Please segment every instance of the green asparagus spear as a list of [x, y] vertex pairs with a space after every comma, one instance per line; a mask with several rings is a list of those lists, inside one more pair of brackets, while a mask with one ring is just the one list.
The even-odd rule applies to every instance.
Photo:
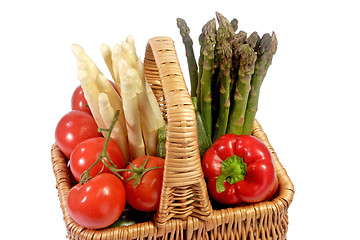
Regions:
[[230, 69], [231, 65], [232, 49], [230, 43], [226, 41], [224, 41], [221, 46], [221, 59], [220, 70], [218, 78], [219, 80], [220, 86], [218, 90], [220, 92], [219, 111], [217, 119], [215, 126], [213, 141], [214, 142], [221, 136], [225, 134], [227, 128], [228, 120], [230, 105]]
[[191, 89], [191, 96], [194, 97], [196, 96], [196, 91], [198, 83], [198, 68], [193, 49], [193, 42], [189, 34], [190, 33], [190, 29], [187, 25], [184, 19], [180, 18], [177, 18], [177, 25], [180, 30], [180, 34], [182, 37], [183, 42], [185, 46], [186, 55], [187, 59], [189, 73], [190, 77]]
[[253, 48], [256, 53], [258, 50], [259, 45], [260, 41], [260, 37], [257, 32], [254, 32], [247, 38], [246, 43], [248, 44]]
[[219, 26], [223, 26], [227, 29], [229, 30], [230, 36], [231, 38], [234, 34], [235, 36], [235, 33], [234, 29], [232, 25], [223, 15], [218, 12], [216, 12], [216, 17], [219, 23]]
[[247, 44], [242, 44], [236, 49], [236, 53], [240, 56], [240, 63], [234, 96], [234, 99], [230, 114], [227, 132], [233, 134], [241, 135], [243, 131], [244, 118], [248, 99], [249, 94], [251, 87], [250, 83], [251, 81], [251, 77], [254, 72], [255, 62], [257, 57], [255, 51]]
[[251, 89], [248, 100], [246, 111], [244, 124], [243, 129], [243, 134], [251, 135], [255, 117], [258, 107], [258, 100], [261, 86], [268, 70], [269, 66], [271, 65], [273, 56], [276, 52], [277, 48], [277, 41], [275, 33], [273, 32], [271, 37], [268, 33], [263, 35], [260, 41], [258, 52], [258, 57], [255, 66], [255, 70], [251, 80]]
[[200, 91], [201, 99], [200, 97], [201, 105], [201, 115], [204, 121], [204, 126], [207, 132], [210, 137], [212, 136], [212, 101], [211, 88], [213, 71], [214, 53], [214, 48], [216, 28], [215, 18], [206, 25], [204, 38], [203, 55], [204, 59], [203, 66], [202, 75], [200, 83], [201, 85]]
[[230, 88], [233, 95], [234, 90], [234, 86], [238, 78], [238, 74], [240, 62], [240, 56], [238, 55], [238, 51], [235, 50], [238, 49], [240, 45], [244, 44], [246, 42], [247, 34], [247, 33], [243, 31], [239, 31], [239, 32], [235, 34], [231, 40], [231, 43], [233, 51], [232, 61], [231, 72], [231, 76]]
[[235, 33], [237, 31], [238, 27], [238, 20], [235, 18], [230, 22], [232, 27], [233, 27]]

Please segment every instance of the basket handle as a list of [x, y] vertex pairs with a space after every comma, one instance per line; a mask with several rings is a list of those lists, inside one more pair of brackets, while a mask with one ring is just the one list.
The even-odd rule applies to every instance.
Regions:
[[[159, 208], [154, 220], [158, 227], [164, 226], [166, 222], [173, 218], [181, 219], [185, 219], [190, 216], [206, 221], [210, 218], [212, 210], [201, 166], [201, 161], [198, 146], [196, 117], [193, 104], [186, 86], [184, 79], [178, 60], [173, 40], [168, 37], [156, 37], [149, 40], [146, 49], [144, 64], [145, 75], [149, 83], [153, 89], [161, 109], [166, 104], [167, 131], [166, 150], [163, 183]], [[162, 94], [164, 99], [160, 99]]]

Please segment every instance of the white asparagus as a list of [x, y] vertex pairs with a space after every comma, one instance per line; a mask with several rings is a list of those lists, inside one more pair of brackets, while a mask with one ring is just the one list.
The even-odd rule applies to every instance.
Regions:
[[105, 93], [109, 99], [110, 104], [114, 111], [120, 110], [119, 118], [118, 118], [123, 131], [127, 133], [126, 125], [125, 120], [125, 116], [124, 114], [122, 101], [120, 97], [109, 81], [108, 81], [104, 75], [100, 74], [101, 75], [98, 75], [96, 80], [99, 87], [100, 91]]
[[91, 80], [95, 81], [95, 77], [99, 74], [103, 74], [101, 72], [93, 61], [89, 57], [81, 46], [77, 44], [73, 44], [72, 47], [72, 51], [78, 62], [83, 62], [81, 63], [86, 65], [83, 67], [87, 67], [87, 71], [89, 71], [89, 75], [91, 78]]
[[156, 120], [158, 129], [164, 126], [165, 124], [165, 122], [161, 111], [159, 107], [158, 103], [154, 94], [150, 86], [145, 77], [144, 70], [144, 66], [140, 58], [138, 58], [137, 61], [136, 68], [141, 78], [142, 82], [143, 86], [144, 85], [149, 101], [149, 103], [152, 109], [154, 116], [154, 117]]
[[99, 91], [94, 81], [91, 80], [91, 78], [86, 70], [81, 70], [81, 68], [78, 72], [78, 78], [81, 84], [81, 86], [84, 92], [84, 95], [86, 99], [93, 116], [99, 128], [106, 128], [106, 126], [100, 113], [99, 109], [98, 96], [100, 92]]
[[120, 77], [119, 75], [118, 68], [119, 62], [122, 57], [123, 53], [122, 54], [122, 49], [120, 44], [116, 44], [113, 46], [111, 58], [112, 58], [112, 63], [114, 75], [115, 76], [114, 80], [117, 87], [119, 91], [120, 93], [121, 91]]
[[137, 58], [136, 51], [135, 53], [133, 49], [128, 42], [122, 42], [121, 47], [122, 49], [123, 57], [129, 64], [132, 68], [136, 68], [136, 64]]
[[136, 54], [136, 50], [135, 43], [134, 39], [132, 35], [128, 35], [126, 39], [126, 41], [129, 45], [133, 53], [134, 55], [135, 53], [135, 58], [137, 58]]
[[[113, 141], [119, 146], [124, 156], [126, 166], [129, 160], [130, 162], [128, 141], [126, 132], [124, 132], [120, 124], [122, 122], [119, 118], [118, 120], [115, 124], [111, 133], [110, 138]], [[111, 105], [107, 94], [102, 92], [103, 93], [100, 93], [98, 97], [99, 105], [100, 112], [106, 126], [106, 128], [109, 128], [112, 122], [116, 112]], [[122, 109], [119, 116], [121, 115]]]
[[127, 62], [121, 59], [118, 66], [120, 77], [121, 90], [121, 94], [123, 101], [123, 106], [127, 127], [128, 138], [130, 157], [132, 160], [140, 156], [145, 155], [145, 147], [142, 135], [140, 119], [140, 115], [138, 107], [136, 91], [135, 87], [132, 80], [127, 73], [130, 68]]
[[140, 115], [140, 119], [142, 131], [143, 136], [145, 144], [146, 154], [152, 156], [156, 156], [157, 152], [157, 139], [158, 141], [157, 134], [158, 126], [152, 109], [150, 105], [148, 97], [141, 79], [137, 71], [133, 68], [129, 68], [127, 72], [128, 77], [132, 79], [135, 86], [136, 93], [137, 97], [137, 101]]
[[110, 48], [107, 44], [103, 43], [102, 45], [101, 43], [100, 49], [102, 56], [105, 62], [112, 77], [115, 82], [115, 76], [113, 67], [112, 58], [112, 53]]

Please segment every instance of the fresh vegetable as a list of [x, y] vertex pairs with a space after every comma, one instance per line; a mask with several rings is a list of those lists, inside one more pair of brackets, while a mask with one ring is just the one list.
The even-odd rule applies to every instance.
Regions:
[[[261, 84], [271, 63], [272, 58], [276, 51], [277, 43], [275, 32], [271, 36], [267, 33], [260, 38], [257, 32], [254, 32], [248, 37], [246, 32], [238, 30], [238, 20], [234, 18], [230, 23], [221, 13], [216, 12], [216, 16], [218, 27], [214, 18], [206, 22], [199, 37], [200, 51], [198, 62], [194, 61], [192, 40], [190, 34], [190, 29], [184, 19], [177, 18], [177, 22], [183, 42], [185, 46], [191, 84], [191, 91], [192, 97], [195, 91], [198, 99], [198, 109], [203, 119], [205, 128], [213, 142], [221, 136], [228, 133], [251, 135], [256, 113], [257, 113], [259, 93]], [[198, 81], [195, 80], [196, 72], [197, 68]]]
[[81, 142], [87, 139], [95, 137], [101, 137], [102, 135], [98, 131], [98, 127], [93, 117], [88, 113], [82, 111], [76, 110], [72, 110], [63, 116], [58, 123], [55, 131], [55, 135], [56, 143], [67, 158], [70, 158], [70, 156], [75, 147]]
[[243, 130], [243, 134], [251, 134], [255, 117], [258, 107], [258, 103], [260, 88], [263, 82], [269, 67], [271, 65], [273, 56], [276, 52], [277, 48], [277, 40], [274, 31], [271, 36], [267, 33], [261, 38], [258, 49], [258, 55], [253, 76], [251, 82], [251, 90], [247, 104], [245, 117]]
[[[114, 130], [118, 134], [112, 136], [112, 140], [117, 143], [123, 152], [127, 163], [129, 160], [128, 155], [128, 147], [126, 139], [127, 132], [126, 131], [126, 124], [124, 116], [124, 112], [122, 106], [122, 101], [119, 95], [112, 85], [105, 77], [86, 53], [82, 47], [76, 44], [73, 44], [72, 49], [73, 53], [77, 60], [78, 64], [78, 77], [86, 99], [91, 110], [93, 116], [97, 124], [100, 129], [105, 129], [109, 128], [109, 118], [111, 119], [112, 115], [105, 116], [101, 115], [99, 97], [100, 93], [106, 94], [109, 100], [110, 108], [113, 112], [120, 111], [118, 122]], [[115, 130], [121, 127], [122, 129]], [[102, 135], [105, 135], [104, 131]]]
[[166, 137], [167, 125], [165, 125], [159, 129], [158, 132], [158, 136], [157, 153], [157, 157], [164, 158], [165, 158], [166, 154], [166, 150], [165, 146], [166, 142]]
[[[71, 100], [71, 106], [72, 110], [78, 110], [87, 112], [91, 114], [91, 111], [86, 99], [84, 95], [84, 92], [80, 84], [74, 91]], [[119, 94], [116, 88], [116, 86], [114, 82], [113, 81], [109, 81], [117, 93]]]
[[200, 113], [203, 119], [204, 126], [209, 136], [212, 136], [212, 127], [213, 129], [212, 122], [212, 95], [211, 90], [214, 59], [214, 46], [216, 30], [216, 26], [215, 19], [211, 20], [205, 25], [204, 34], [203, 57], [202, 72], [200, 82], [200, 95], [198, 98], [200, 102], [201, 108]]
[[227, 133], [229, 133], [241, 135], [243, 132], [243, 128], [246, 108], [251, 87], [251, 77], [254, 71], [255, 64], [256, 58], [256, 54], [254, 50], [247, 44], [240, 44], [236, 50], [240, 57], [238, 73], [238, 78], [236, 82], [235, 91], [233, 98], [234, 100], [229, 119], [229, 123]]
[[126, 168], [122, 175], [125, 186], [127, 202], [135, 209], [145, 212], [151, 212], [156, 211], [159, 205], [161, 192], [163, 175], [164, 165], [164, 159], [158, 157], [148, 156], [142, 156], [132, 161]]
[[80, 85], [74, 90], [71, 100], [71, 106], [72, 110], [77, 110], [86, 112], [90, 114], [91, 114], [91, 111], [85, 98], [84, 93]]
[[116, 221], [120, 216], [124, 209], [126, 200], [126, 195], [124, 186], [121, 180], [113, 174], [107, 173], [101, 173], [82, 185], [80, 183], [71, 188], [67, 196], [66, 202], [67, 208], [72, 219], [76, 222], [84, 227], [91, 229], [97, 229], [107, 227]]
[[138, 106], [138, 101], [135, 87], [133, 83], [133, 79], [137, 74], [135, 69], [131, 68], [127, 62], [123, 60], [120, 60], [118, 69], [120, 76], [120, 86], [121, 94], [123, 102], [123, 107], [125, 115], [128, 136], [129, 144], [130, 158], [134, 159], [143, 155], [145, 155], [145, 145], [142, 134], [141, 127], [140, 114]]
[[115, 44], [112, 50], [107, 44], [102, 44], [100, 48], [101, 54], [106, 64], [115, 83], [113, 87], [108, 84], [105, 77], [101, 72], [96, 65], [79, 45], [73, 43], [72, 50], [78, 62], [78, 77], [84, 92], [85, 97], [96, 122], [100, 129], [107, 129], [116, 111], [120, 111], [118, 122], [114, 125], [114, 129], [111, 135], [112, 141], [118, 144], [123, 153], [127, 163], [136, 158], [145, 154], [155, 156], [157, 148], [157, 132], [165, 123], [163, 116], [152, 90], [145, 77], [143, 64], [136, 54], [135, 43], [133, 38], [130, 34], [122, 44]]
[[205, 154], [202, 160], [202, 166], [204, 174], [208, 184], [209, 193], [214, 200], [220, 203], [228, 205], [238, 205], [245, 202], [250, 203], [258, 202], [270, 199], [276, 192], [278, 185], [278, 180], [276, 176], [273, 159], [271, 153], [265, 144], [255, 137], [248, 135], [241, 135], [227, 134], [220, 137]]
[[190, 33], [190, 29], [187, 25], [184, 19], [180, 18], [177, 18], [177, 25], [180, 31], [180, 35], [182, 36], [182, 39], [185, 46], [186, 55], [188, 63], [188, 68], [190, 77], [191, 89], [191, 97], [196, 97], [196, 91], [198, 83], [198, 67], [196, 62], [195, 55], [193, 49], [193, 42], [189, 34]]
[[[70, 157], [70, 169], [73, 175], [78, 182], [80, 182], [80, 178], [83, 172], [90, 168], [92, 164], [94, 164], [99, 157], [103, 150], [105, 142], [105, 138], [101, 137], [91, 138], [84, 141], [77, 145], [73, 151]], [[109, 165], [113, 164], [117, 167], [114, 168], [121, 168], [121, 169], [125, 167], [125, 160], [122, 151], [116, 143], [109, 141], [106, 147], [106, 152], [107, 156], [111, 159], [112, 163], [110, 163], [108, 159], [104, 159]], [[101, 171], [104, 172], [111, 173], [113, 172], [100, 161], [90, 169], [89, 177], [93, 177]]]
[[204, 128], [203, 120], [197, 108], [197, 99], [196, 97], [192, 97], [193, 104], [194, 106], [195, 114], [197, 122], [197, 129], [198, 145], [201, 159], [203, 157], [205, 153], [211, 146], [212, 142], [210, 137], [206, 131], [205, 126]]

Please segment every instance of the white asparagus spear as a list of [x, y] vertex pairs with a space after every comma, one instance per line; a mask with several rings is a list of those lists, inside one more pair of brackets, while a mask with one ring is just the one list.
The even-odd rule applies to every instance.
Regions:
[[156, 120], [152, 109], [150, 106], [149, 100], [144, 86], [138, 73], [134, 68], [129, 68], [127, 72], [128, 77], [132, 79], [134, 83], [136, 91], [138, 107], [139, 109], [142, 132], [145, 144], [146, 154], [152, 156], [156, 156], [157, 152], [157, 132], [158, 128]]
[[[119, 146], [124, 156], [126, 166], [129, 161], [130, 161], [129, 154], [129, 149], [127, 135], [123, 130], [120, 124], [121, 120], [119, 118], [118, 120], [115, 124], [111, 133], [110, 138], [113, 141]], [[112, 122], [116, 112], [111, 105], [109, 100], [108, 95], [102, 92], [103, 93], [100, 93], [98, 97], [99, 105], [99, 109], [102, 117], [106, 126], [106, 128], [109, 128]], [[120, 110], [120, 115], [124, 111]]]
[[73, 44], [72, 47], [72, 51], [78, 62], [81, 62], [86, 63], [89, 73], [89, 75], [92, 79], [94, 82], [95, 80], [94, 76], [95, 78], [98, 74], [102, 74], [101, 72], [93, 61], [89, 57], [81, 46], [77, 44]]
[[123, 109], [123, 104], [121, 99], [111, 84], [106, 78], [104, 75], [100, 74], [101, 75], [98, 75], [96, 80], [100, 90], [100, 92], [104, 92], [107, 96], [109, 100], [111, 106], [114, 110], [115, 111], [120, 110], [119, 118], [118, 119], [122, 128], [122, 130], [126, 133], [127, 133], [125, 117]]
[[121, 91], [120, 76], [118, 70], [119, 70], [118, 68], [119, 62], [122, 57], [123, 53], [122, 54], [122, 49], [120, 44], [116, 44], [113, 46], [111, 58], [112, 58], [112, 63], [114, 75], [115, 76], [114, 80], [117, 87], [119, 91], [120, 93]]
[[134, 49], [126, 42], [122, 42], [121, 46], [123, 54], [124, 59], [127, 61], [132, 68], [136, 68], [136, 64], [137, 58], [136, 52], [134, 52]]
[[84, 94], [93, 116], [96, 122], [98, 127], [102, 128], [106, 128], [106, 126], [103, 120], [99, 110], [99, 106], [98, 99], [99, 91], [94, 81], [92, 81], [90, 76], [88, 72], [80, 69], [78, 73], [78, 78], [81, 84], [81, 86], [84, 92]]
[[121, 90], [121, 94], [123, 101], [123, 106], [127, 127], [128, 138], [130, 157], [132, 160], [140, 156], [145, 155], [145, 147], [143, 139], [141, 130], [140, 115], [138, 107], [137, 98], [136, 92], [134, 84], [132, 80], [128, 75], [128, 70], [130, 68], [127, 62], [121, 59], [118, 66], [120, 77]]
[[158, 103], [154, 94], [150, 86], [145, 77], [144, 70], [144, 66], [140, 58], [138, 58], [137, 61], [136, 68], [139, 74], [146, 91], [148, 99], [149, 99], [149, 103], [152, 109], [154, 116], [154, 117], [156, 120], [157, 125], [158, 129], [164, 126], [165, 124], [162, 113], [159, 107]]
[[112, 58], [112, 53], [110, 48], [107, 44], [103, 43], [102, 45], [101, 43], [100, 49], [102, 56], [105, 62], [112, 77], [115, 82], [115, 76], [113, 67]]

